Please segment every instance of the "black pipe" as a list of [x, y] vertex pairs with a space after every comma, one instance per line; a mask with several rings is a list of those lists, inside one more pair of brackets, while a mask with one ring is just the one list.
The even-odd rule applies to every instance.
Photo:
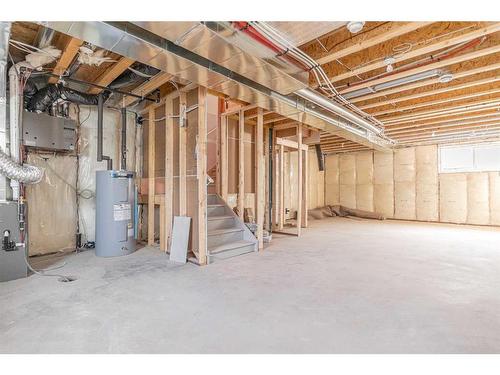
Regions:
[[[117, 89], [114, 89], [99, 85], [81, 80], [73, 78], [67, 77], [62, 77], [62, 80], [75, 83], [98, 88], [102, 90], [127, 96], [133, 97], [138, 99], [145, 100], [157, 103], [161, 100], [158, 98], [152, 98], [146, 97]], [[53, 77], [60, 78], [60, 75], [54, 74], [48, 72], [44, 74]]]
[[324, 156], [321, 150], [321, 145], [319, 144], [315, 144], [315, 148], [318, 161], [319, 171], [324, 171]]
[[121, 168], [122, 170], [126, 170], [126, 147], [127, 125], [127, 111], [125, 107], [124, 106], [121, 110]]
[[112, 171], [112, 159], [108, 156], [103, 155], [103, 121], [104, 99], [103, 95], [102, 93], [98, 95], [98, 105], [97, 138], [98, 136], [97, 143], [97, 161], [102, 162], [100, 161], [107, 160], [107, 169]]

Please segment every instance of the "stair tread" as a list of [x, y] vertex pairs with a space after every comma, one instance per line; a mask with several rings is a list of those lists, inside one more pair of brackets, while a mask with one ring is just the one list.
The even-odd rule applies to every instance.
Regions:
[[254, 242], [243, 240], [239, 240], [241, 241], [236, 241], [212, 247], [213, 248], [208, 248], [208, 250], [210, 254], [214, 254], [227, 251], [230, 250], [256, 244]]
[[230, 228], [226, 228], [222, 229], [212, 230], [208, 232], [208, 236], [217, 235], [228, 233], [238, 232], [243, 231], [243, 228], [239, 227], [234, 227]]
[[220, 220], [234, 218], [234, 216], [230, 215], [219, 215], [215, 216], [209, 216], [208, 215], [207, 220]]

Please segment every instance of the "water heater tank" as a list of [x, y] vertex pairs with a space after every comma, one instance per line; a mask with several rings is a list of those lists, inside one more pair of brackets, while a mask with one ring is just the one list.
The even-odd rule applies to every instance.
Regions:
[[103, 170], [96, 172], [96, 231], [95, 252], [97, 256], [110, 257], [128, 255], [136, 250], [135, 221], [135, 196], [134, 173], [126, 171]]

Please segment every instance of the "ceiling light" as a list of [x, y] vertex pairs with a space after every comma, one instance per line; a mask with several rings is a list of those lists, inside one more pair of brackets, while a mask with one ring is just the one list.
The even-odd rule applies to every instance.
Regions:
[[389, 56], [384, 59], [384, 63], [386, 66], [386, 71], [388, 72], [392, 72], [394, 69], [393, 65], [396, 61], [395, 57]]
[[440, 75], [438, 79], [440, 83], [447, 83], [453, 80], [454, 77], [453, 76], [451, 73], [446, 73], [441, 75]]
[[363, 29], [365, 22], [363, 21], [350, 21], [347, 25], [347, 29], [352, 33], [354, 34], [359, 32]]

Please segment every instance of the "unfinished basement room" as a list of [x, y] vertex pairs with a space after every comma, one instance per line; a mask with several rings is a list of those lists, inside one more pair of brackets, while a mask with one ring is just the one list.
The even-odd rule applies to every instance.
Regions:
[[399, 354], [491, 354], [500, 352], [500, 21], [251, 21], [249, 17], [239, 21], [43, 21], [18, 19], [0, 22], [0, 256], [0, 354], [178, 353], [207, 354]]

